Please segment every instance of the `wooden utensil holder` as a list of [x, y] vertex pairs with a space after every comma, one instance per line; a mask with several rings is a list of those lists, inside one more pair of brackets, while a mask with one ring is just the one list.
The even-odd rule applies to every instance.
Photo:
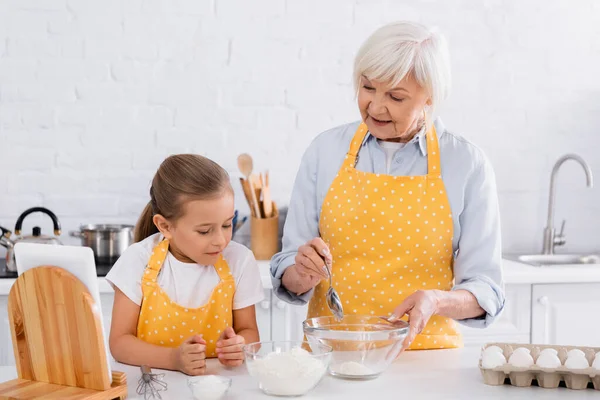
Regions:
[[273, 206], [273, 216], [268, 218], [257, 218], [253, 216], [251, 217], [250, 226], [250, 235], [251, 249], [254, 255], [257, 260], [270, 260], [273, 255], [277, 253], [278, 249], [279, 225], [279, 214], [276, 208]]
[[125, 399], [127, 395], [126, 375], [122, 372], [112, 371], [112, 384], [108, 376], [108, 363], [100, 320], [99, 308], [85, 285], [71, 273], [61, 268], [49, 266], [43, 266], [28, 270], [18, 277], [10, 291], [8, 301], [8, 313], [18, 378], [0, 384], [0, 398], [23, 399], [85, 399], [90, 400]]

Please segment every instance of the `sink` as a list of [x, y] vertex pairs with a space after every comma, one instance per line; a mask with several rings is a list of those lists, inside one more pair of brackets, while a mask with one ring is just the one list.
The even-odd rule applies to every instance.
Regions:
[[537, 254], [533, 255], [519, 255], [508, 257], [506, 258], [536, 266], [567, 265], [598, 264], [600, 265], [600, 255], [594, 254]]

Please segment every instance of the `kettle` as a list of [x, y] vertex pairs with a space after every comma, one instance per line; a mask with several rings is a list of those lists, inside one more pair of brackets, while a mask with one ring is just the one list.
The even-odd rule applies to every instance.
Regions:
[[[17, 238], [11, 239], [11, 232], [8, 230], [0, 226], [0, 245], [1, 245], [7, 248], [6, 259], [6, 267], [8, 271], [16, 272], [17, 271], [14, 253], [14, 245], [19, 242], [48, 244], [61, 245], [62, 244], [57, 237], [61, 234], [61, 228], [59, 220], [53, 212], [43, 207], [33, 207], [23, 212], [16, 221], [14, 232]], [[25, 218], [30, 214], [36, 212], [41, 212], [46, 214], [52, 219], [55, 236], [51, 236], [43, 235], [39, 226], [33, 227], [31, 235], [21, 236], [22, 225]]]

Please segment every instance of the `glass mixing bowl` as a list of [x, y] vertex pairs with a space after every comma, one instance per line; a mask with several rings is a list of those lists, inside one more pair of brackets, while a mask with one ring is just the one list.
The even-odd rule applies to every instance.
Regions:
[[371, 379], [375, 378], [388, 368], [400, 353], [403, 342], [409, 331], [409, 324], [401, 320], [390, 322], [386, 318], [374, 316], [346, 315], [339, 321], [334, 317], [320, 317], [309, 319], [303, 322], [303, 331], [309, 343], [316, 343], [329, 346], [333, 349], [331, 361], [329, 365], [329, 373], [334, 376], [349, 379]]

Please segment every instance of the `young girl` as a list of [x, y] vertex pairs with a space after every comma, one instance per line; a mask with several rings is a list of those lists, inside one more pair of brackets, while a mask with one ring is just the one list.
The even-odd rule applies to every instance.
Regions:
[[198, 155], [183, 154], [169, 157], [162, 163], [153, 179], [150, 194], [151, 200], [144, 210], [136, 227], [134, 244], [128, 248], [112, 268], [106, 278], [113, 286], [115, 294], [109, 344], [113, 356], [118, 362], [181, 371], [190, 375], [204, 374], [206, 358], [217, 357], [224, 366], [235, 366], [243, 364], [242, 345], [259, 340], [254, 305], [264, 298], [256, 261], [249, 249], [231, 241], [234, 210], [234, 196], [227, 172], [215, 162]]

